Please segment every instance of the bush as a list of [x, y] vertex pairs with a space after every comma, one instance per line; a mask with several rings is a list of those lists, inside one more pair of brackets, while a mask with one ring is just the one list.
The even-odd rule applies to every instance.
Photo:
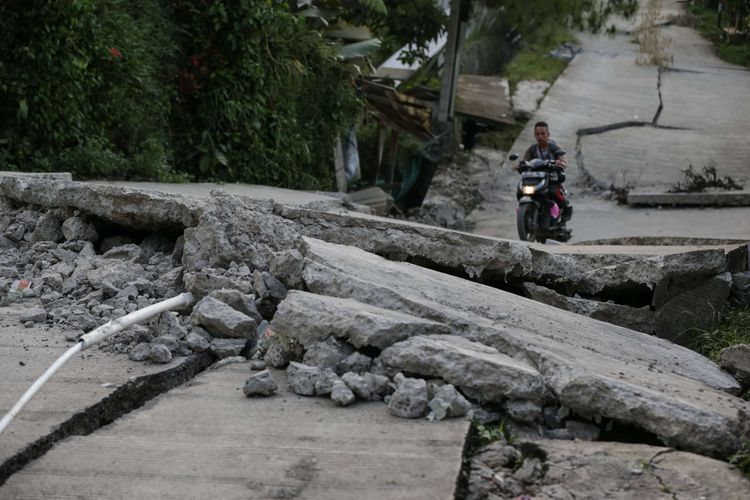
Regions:
[[[0, 29], [3, 33], [0, 59], [0, 169], [42, 170], [70, 170], [79, 176], [150, 177], [164, 168], [163, 156], [143, 155], [147, 149], [166, 142], [169, 110], [169, 89], [163, 82], [161, 63], [170, 53], [169, 28], [160, 14], [160, 8], [156, 0], [136, 0], [125, 2], [114, 0], [91, 0], [36, 2], [10, 0], [0, 4]], [[126, 160], [139, 155], [150, 160], [132, 163]]]
[[184, 179], [242, 181], [301, 188], [327, 188], [333, 184], [332, 148], [335, 135], [352, 125], [358, 105], [351, 80], [334, 56], [330, 47], [281, 1], [133, 0], [55, 0], [41, 3], [10, 0], [0, 4], [0, 27], [4, 34], [0, 52], [0, 169], [69, 170], [79, 177]]
[[224, 2], [193, 1], [174, 1], [174, 18], [177, 25], [191, 28], [179, 37], [181, 56], [177, 73], [178, 94], [172, 124], [175, 133], [173, 148], [182, 154], [175, 160], [178, 169], [198, 177], [306, 188], [328, 188], [332, 186], [332, 147], [336, 134], [352, 125], [357, 106], [353, 86], [329, 47], [297, 17], [270, 2], [238, 1], [225, 8]]

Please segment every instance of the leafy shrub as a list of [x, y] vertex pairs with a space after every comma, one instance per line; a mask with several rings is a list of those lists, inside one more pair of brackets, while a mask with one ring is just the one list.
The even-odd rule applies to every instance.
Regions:
[[[159, 14], [160, 8], [156, 0], [134, 0], [127, 2], [112, 0], [86, 0], [35, 2], [8, 0], [0, 4], [0, 29], [4, 33], [0, 49], [0, 168], [31, 170], [70, 170], [79, 176], [148, 177], [164, 167], [162, 157], [143, 155], [147, 148], [166, 141], [169, 109], [169, 89], [163, 85], [161, 63], [171, 52], [169, 26]], [[125, 159], [139, 155], [144, 161], [130, 163]]]
[[352, 124], [357, 105], [353, 86], [341, 66], [317, 34], [307, 29], [303, 21], [274, 3], [245, 0], [233, 2], [205, 2], [197, 0], [173, 1], [173, 16], [176, 25], [190, 28], [178, 37], [181, 55], [177, 72], [177, 94], [172, 123], [177, 169], [197, 177], [305, 188], [329, 188], [332, 184], [332, 147], [336, 134]]
[[58, 0], [31, 3], [11, 0], [0, 3], [0, 27], [4, 34], [0, 47], [0, 169], [70, 170], [78, 177], [201, 179], [254, 182], [288, 187], [323, 188], [332, 186], [332, 147], [335, 134], [351, 125], [358, 106], [353, 84], [330, 47], [281, 1], [133, 0]]

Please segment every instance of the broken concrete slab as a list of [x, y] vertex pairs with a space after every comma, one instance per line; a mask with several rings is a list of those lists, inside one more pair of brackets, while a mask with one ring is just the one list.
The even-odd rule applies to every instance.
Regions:
[[[537, 440], [520, 443], [516, 446], [531, 456], [539, 456], [544, 465], [543, 473], [523, 484], [521, 493], [541, 499], [576, 499], [629, 498], [667, 499], [680, 498], [717, 498], [739, 500], [750, 496], [750, 484], [738, 470], [721, 461], [672, 449], [639, 444], [553, 440]], [[521, 454], [502, 441], [485, 446], [471, 461], [471, 474], [469, 480], [469, 498], [484, 498], [488, 495], [503, 495], [509, 486], [505, 483], [514, 478], [513, 470]]]
[[646, 333], [654, 333], [654, 314], [648, 306], [638, 308], [617, 304], [566, 296], [558, 293], [551, 289], [528, 282], [522, 285], [529, 298], [546, 304], [555, 307], [634, 330]]
[[719, 319], [729, 296], [732, 282], [730, 273], [723, 273], [684, 287], [674, 287], [678, 292], [665, 301], [655, 312], [654, 317], [656, 334], [661, 337], [688, 347], [700, 332], [718, 326]]
[[350, 245], [394, 260], [407, 261], [442, 268], [454, 269], [471, 277], [498, 275], [502, 276], [519, 274], [527, 271], [531, 264], [529, 251], [523, 243], [507, 240], [489, 238], [408, 221], [402, 221], [358, 213], [337, 214], [294, 207], [278, 206], [275, 212], [283, 218], [297, 223], [299, 232], [303, 235], [335, 243]]
[[48, 179], [55, 180], [72, 181], [72, 173], [68, 172], [30, 172], [8, 171], [0, 171], [0, 177], [26, 177]]
[[[536, 282], [556, 289], [593, 295], [612, 293], [619, 295], [636, 292], [645, 306], [651, 302], [650, 293], [659, 283], [674, 276], [710, 276], [726, 270], [728, 265], [725, 250], [718, 248], [667, 247], [579, 246], [548, 246], [488, 238], [401, 221], [396, 221], [358, 214], [345, 215], [271, 204], [262, 204], [218, 194], [213, 200], [214, 206], [204, 214], [198, 227], [186, 230], [186, 266], [195, 269], [211, 266], [225, 266], [248, 255], [253, 267], [265, 268], [281, 254], [291, 249], [301, 251], [300, 234], [335, 243], [350, 245], [395, 260], [403, 260], [488, 281], [507, 281], [530, 275]], [[232, 224], [225, 222], [236, 216]]]
[[503, 354], [530, 359], [543, 379], [546, 389], [571, 410], [584, 416], [602, 416], [641, 427], [657, 435], [668, 445], [707, 454], [729, 455], [738, 448], [740, 429], [750, 407], [748, 403], [723, 391], [739, 391], [737, 382], [704, 357], [661, 339], [563, 311], [485, 286], [405, 263], [391, 262], [363, 251], [306, 238], [304, 282], [311, 292], [348, 298], [452, 325], [459, 335], [495, 348]]
[[718, 248], [666, 247], [662, 246], [646, 247], [611, 246], [549, 246], [530, 244], [533, 257], [533, 270], [531, 275], [534, 282], [562, 291], [568, 296], [577, 293], [593, 295], [630, 293], [641, 296], [642, 306], [651, 303], [651, 291], [675, 278], [686, 279], [712, 276], [727, 270], [727, 261], [725, 250]]
[[[140, 405], [160, 392], [180, 384], [208, 365], [211, 357], [174, 358], [167, 365], [134, 364], [124, 355], [114, 355], [95, 350], [88, 350], [70, 360], [40, 391], [11, 423], [0, 439], [0, 484], [11, 474], [52, 447], [54, 443], [71, 434], [88, 433]], [[0, 309], [0, 365], [4, 366], [0, 389], [0, 414], [5, 415], [21, 396], [44, 372], [49, 366], [73, 344], [65, 341], [64, 331], [55, 326], [35, 325], [30, 328], [18, 328], [18, 320], [27, 304], [15, 304]]]
[[226, 338], [255, 339], [257, 326], [256, 322], [250, 317], [240, 312], [217, 299], [210, 297], [204, 297], [195, 305], [191, 316], [194, 323], [202, 326], [214, 336]]
[[426, 335], [413, 337], [395, 344], [384, 351], [381, 356], [387, 368], [442, 379], [460, 388], [465, 394], [481, 402], [503, 402], [509, 400], [525, 400], [541, 403], [547, 395], [543, 379], [532, 362], [522, 359], [516, 359], [501, 353], [497, 349], [458, 336], [444, 335]]
[[453, 330], [447, 325], [414, 316], [369, 305], [353, 300], [314, 294], [307, 292], [292, 290], [280, 305], [271, 324], [274, 332], [299, 341], [306, 349], [330, 336], [347, 341], [357, 348], [371, 346], [383, 349], [410, 336], [432, 334], [450, 334]]
[[750, 191], [744, 190], [737, 191], [714, 191], [681, 193], [659, 192], [632, 191], [628, 193], [627, 198], [628, 205], [643, 206], [750, 206]]
[[157, 191], [108, 186], [101, 186], [71, 181], [58, 181], [39, 178], [0, 176], [0, 196], [19, 202], [38, 205], [51, 208], [66, 207], [77, 209], [83, 214], [92, 215], [106, 221], [131, 227], [137, 229], [153, 231], [159, 229], [178, 230], [195, 225], [203, 203], [180, 196], [167, 194]]
[[[289, 392], [283, 372], [272, 371], [279, 393], [265, 398], [246, 398], [241, 390], [248, 376], [247, 366], [235, 364], [201, 374], [192, 382], [161, 395], [151, 404], [119, 419], [118, 423], [90, 435], [70, 438], [13, 476], [0, 489], [0, 497], [60, 498], [72, 495], [90, 498], [143, 497], [177, 499], [202, 497], [231, 498], [357, 498], [361, 499], [404, 498], [452, 499], [462, 463], [463, 445], [471, 422], [462, 418], [436, 422], [406, 420], [391, 416], [383, 403], [359, 402], [343, 410], [330, 399], [297, 396]], [[222, 415], [221, 425], [216, 423], [216, 414]]]
[[[255, 269], [270, 269], [283, 255], [300, 251], [299, 234], [306, 235], [337, 243], [348, 244], [397, 260], [405, 260], [440, 269], [447, 269], [483, 280], [505, 281], [526, 275], [531, 271], [535, 281], [546, 286], [582, 286], [582, 293], [596, 293], [606, 289], [631, 287], [635, 283], [652, 286], [654, 280], [681, 273], [709, 275], [724, 271], [716, 255], [712, 256], [709, 250], [688, 249], [666, 250], [607, 248], [580, 250], [568, 246], [544, 247], [478, 236], [407, 222], [353, 213], [343, 214], [279, 205], [269, 201], [258, 201], [217, 192], [209, 201], [196, 201], [156, 192], [36, 179], [0, 178], [0, 194], [16, 200], [46, 206], [63, 206], [75, 208], [108, 221], [139, 227], [189, 227], [185, 235], [184, 262], [187, 273], [198, 272], [208, 267], [228, 268], [232, 262], [241, 262], [248, 257], [248, 265]], [[296, 283], [296, 276], [283, 276], [287, 283]]]
[[720, 364], [722, 368], [733, 375], [745, 387], [750, 386], [750, 344], [736, 344], [723, 349], [720, 353]]

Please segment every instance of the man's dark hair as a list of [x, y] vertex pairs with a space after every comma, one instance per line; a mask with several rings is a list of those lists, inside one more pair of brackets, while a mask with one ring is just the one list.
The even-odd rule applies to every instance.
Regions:
[[549, 127], [547, 123], [543, 121], [539, 121], [535, 123], [534, 128], [541, 127], [543, 127], [549, 129]]

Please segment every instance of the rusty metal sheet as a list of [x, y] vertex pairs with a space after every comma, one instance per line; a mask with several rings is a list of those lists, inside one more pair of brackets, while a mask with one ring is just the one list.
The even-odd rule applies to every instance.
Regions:
[[494, 76], [460, 75], [458, 85], [455, 109], [456, 113], [485, 122], [503, 124], [515, 124], [512, 114], [512, 107], [507, 79]]

